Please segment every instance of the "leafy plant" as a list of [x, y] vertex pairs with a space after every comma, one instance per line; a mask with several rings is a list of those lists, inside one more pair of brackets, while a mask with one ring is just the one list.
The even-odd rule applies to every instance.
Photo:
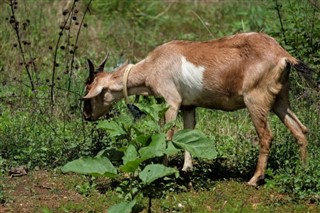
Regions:
[[[96, 127], [104, 129], [116, 140], [125, 137], [127, 146], [123, 146], [119, 148], [115, 147], [111, 147], [107, 150], [103, 150], [94, 158], [88, 157], [75, 160], [68, 163], [60, 169], [64, 172], [73, 172], [95, 176], [100, 176], [112, 178], [119, 178], [127, 172], [133, 180], [126, 184], [130, 190], [123, 196], [130, 199], [130, 203], [125, 202], [111, 208], [110, 211], [122, 209], [125, 206], [133, 206], [138, 198], [145, 195], [150, 195], [148, 186], [157, 180], [174, 175], [176, 179], [180, 176], [177, 169], [173, 167], [169, 167], [158, 163], [157, 158], [164, 156], [172, 156], [179, 152], [179, 150], [188, 150], [194, 157], [206, 159], [215, 159], [217, 155], [215, 150], [213, 141], [198, 130], [181, 130], [176, 132], [173, 137], [172, 141], [166, 141], [166, 137], [165, 133], [158, 133], [163, 128], [155, 128], [153, 133], [146, 134], [147, 130], [138, 128], [134, 122], [125, 123], [119, 119], [111, 121], [101, 121]], [[139, 121], [138, 126], [145, 126], [144, 122], [149, 125], [153, 122], [152, 126], [159, 125], [160, 115], [165, 107], [154, 104], [143, 108], [149, 119]], [[112, 152], [122, 153], [122, 159], [116, 159], [122, 161], [117, 168], [110, 162], [116, 160], [110, 156]], [[158, 115], [153, 112], [157, 111]], [[111, 159], [109, 161], [108, 155]], [[124, 120], [127, 121], [126, 117]]]
[[[147, 185], [143, 185], [138, 175], [147, 165], [160, 164], [164, 152], [171, 157], [171, 165], [180, 165], [182, 160], [178, 158], [176, 149], [184, 149], [181, 144], [170, 142], [163, 143], [164, 134], [173, 124], [163, 125], [162, 117], [166, 109], [166, 105], [156, 105], [157, 100], [144, 98], [138, 105], [147, 115], [144, 119], [135, 121], [129, 115], [121, 103], [116, 105], [110, 120], [93, 123], [86, 123], [82, 120], [81, 105], [78, 100], [83, 92], [83, 84], [87, 75], [86, 58], [99, 60], [106, 51], [110, 52], [110, 59], [105, 70], [110, 70], [127, 58], [134, 63], [144, 58], [155, 46], [174, 39], [207, 40], [240, 32], [261, 31], [273, 36], [294, 56], [307, 63], [314, 69], [314, 80], [319, 83], [320, 50], [319, 45], [319, 2], [306, 0], [274, 1], [220, 1], [216, 3], [204, 1], [139, 1], [100, 0], [68, 1], [61, 0], [47, 1], [29, 1], [7, 0], [0, 3], [1, 29], [9, 29], [0, 31], [0, 48], [6, 51], [0, 56], [0, 170], [3, 176], [12, 167], [25, 164], [28, 168], [53, 169], [81, 156], [93, 160], [106, 157], [116, 169], [117, 174], [114, 180], [123, 179], [116, 189], [124, 199], [130, 201], [140, 191], [148, 187], [150, 196], [167, 189], [174, 192], [182, 177], [177, 178], [173, 175], [160, 178]], [[318, 188], [314, 180], [318, 179], [319, 152], [320, 112], [319, 92], [310, 89], [300, 81], [299, 76], [292, 71], [289, 76], [292, 81], [291, 104], [298, 117], [310, 130], [308, 135], [310, 159], [308, 169], [296, 168], [299, 163], [297, 151], [298, 147], [289, 132], [279, 124], [278, 118], [272, 119], [274, 138], [268, 165], [267, 182], [271, 181], [274, 187], [290, 195], [297, 200], [301, 197], [315, 199]], [[252, 174], [257, 157], [257, 145], [250, 143], [255, 140], [256, 134], [248, 115], [244, 110], [231, 113], [206, 110], [197, 110], [197, 128], [215, 140], [219, 158], [214, 161], [201, 161], [201, 166], [197, 166], [191, 176], [191, 181], [200, 183], [211, 189], [214, 185], [208, 184], [203, 180], [213, 181], [217, 178], [240, 177]], [[91, 186], [83, 185], [81, 190], [85, 195]], [[180, 122], [174, 123], [180, 129]]]

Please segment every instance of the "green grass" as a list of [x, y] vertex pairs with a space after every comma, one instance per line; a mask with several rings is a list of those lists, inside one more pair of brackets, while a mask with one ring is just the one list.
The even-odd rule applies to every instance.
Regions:
[[[80, 30], [79, 26], [89, 0], [75, 1], [76, 8], [72, 9], [73, 0], [68, 6], [76, 20], [68, 21], [69, 29], [64, 29], [62, 35], [60, 28], [67, 16], [62, 14], [67, 7], [66, 1], [41, 1], [30, 0], [18, 2], [14, 20], [19, 22], [19, 41], [10, 22], [12, 15], [9, 1], [0, 2], [0, 47], [1, 51], [0, 60], [0, 177], [4, 177], [10, 168], [24, 164], [30, 169], [55, 169], [74, 159], [84, 156], [93, 156], [103, 149], [109, 147], [112, 140], [107, 132], [97, 129], [95, 124], [83, 122], [80, 104], [78, 100], [83, 94], [83, 87], [87, 74], [87, 57], [98, 63], [108, 51], [111, 55], [106, 67], [110, 71], [119, 63], [127, 59], [134, 63], [142, 59], [157, 45], [175, 39], [206, 40], [240, 32], [263, 31], [275, 37], [291, 54], [308, 63], [315, 69], [314, 78], [319, 81], [320, 44], [319, 9], [306, 0], [282, 1], [279, 9], [285, 31], [283, 35], [274, 1], [195, 1], [189, 2], [93, 0]], [[227, 113], [219, 111], [197, 109], [197, 127], [208, 136], [214, 139], [219, 156], [215, 162], [198, 162], [193, 178], [199, 182], [198, 191], [178, 193], [168, 192], [167, 199], [153, 200], [156, 212], [165, 210], [190, 212], [223, 211], [227, 212], [274, 211], [290, 211], [309, 208], [305, 203], [311, 201], [319, 202], [320, 185], [316, 182], [320, 177], [320, 153], [318, 149], [320, 141], [320, 114], [319, 92], [308, 87], [293, 70], [291, 74], [292, 87], [290, 97], [293, 110], [299, 118], [310, 130], [308, 135], [309, 147], [309, 167], [305, 169], [300, 167], [298, 155], [298, 148], [293, 137], [275, 115], [270, 114], [270, 121], [274, 136], [274, 140], [269, 161], [266, 180], [268, 190], [263, 187], [257, 190], [247, 187], [243, 184], [252, 174], [256, 162], [258, 145], [254, 144], [257, 137], [246, 110]], [[115, 107], [114, 115], [121, 114], [115, 119], [121, 119], [127, 112], [123, 104], [119, 103]], [[99, 196], [98, 202], [117, 203], [117, 199], [113, 200], [117, 193], [111, 190], [112, 197]], [[75, 204], [70, 203], [58, 211], [74, 212], [78, 210]], [[35, 87], [35, 91], [31, 91], [27, 69]], [[0, 201], [7, 199], [7, 192], [0, 191]], [[255, 191], [259, 196], [258, 202], [250, 200]], [[230, 178], [240, 178], [235, 181], [222, 181]], [[179, 203], [184, 206], [182, 210], [176, 209]], [[39, 211], [47, 211], [43, 208], [40, 203]], [[149, 104], [148, 100], [142, 100], [142, 104]], [[272, 190], [276, 190], [277, 194], [272, 197]], [[225, 192], [220, 192], [221, 188], [229, 189]], [[20, 40], [23, 49], [18, 49]], [[181, 119], [176, 125], [181, 128]], [[57, 63], [54, 69], [54, 57]], [[218, 179], [218, 183], [210, 185]], [[82, 190], [86, 191], [85, 183]], [[177, 157], [179, 162], [183, 157]], [[264, 192], [270, 195], [263, 196]]]
[[[110, 190], [111, 185], [109, 180], [105, 178], [99, 178], [92, 181], [88, 184], [88, 178], [77, 175], [66, 175], [58, 172], [34, 171], [23, 177], [17, 178], [8, 178], [0, 179], [3, 192], [7, 195], [4, 199], [4, 206], [7, 211], [52, 212], [104, 212], [108, 207], [121, 201], [118, 195], [114, 190]], [[293, 201], [291, 197], [276, 190], [265, 187], [256, 188], [248, 186], [237, 179], [231, 179], [229, 180], [218, 180], [211, 184], [209, 189], [205, 190], [198, 190], [192, 189], [187, 192], [179, 192], [175, 191], [167, 192], [164, 197], [150, 200], [147, 197], [142, 200], [143, 207], [142, 212], [170, 212], [257, 212], [318, 212], [319, 210], [317, 203], [308, 202], [303, 200]], [[86, 192], [79, 190], [81, 188], [87, 188]]]

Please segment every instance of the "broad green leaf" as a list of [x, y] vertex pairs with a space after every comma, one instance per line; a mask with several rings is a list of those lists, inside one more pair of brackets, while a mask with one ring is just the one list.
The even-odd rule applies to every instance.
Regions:
[[108, 158], [104, 157], [97, 157], [91, 158], [93, 157], [88, 157], [86, 158], [81, 158], [70, 162], [63, 166], [61, 169], [62, 172], [72, 172], [89, 175], [96, 176], [104, 176], [113, 178], [117, 176], [117, 170], [112, 164]]
[[139, 167], [140, 163], [144, 161], [146, 159], [142, 159], [138, 157], [138, 153], [134, 145], [130, 144], [125, 152], [125, 154], [123, 158], [123, 165], [119, 167], [119, 169], [125, 172], [133, 172]]
[[165, 111], [166, 111], [168, 107], [167, 106], [162, 104], [158, 104], [146, 105], [138, 104], [138, 107], [148, 115], [155, 121], [159, 121], [160, 119], [159, 115], [160, 115]]
[[118, 204], [112, 206], [106, 211], [109, 213], [131, 213], [132, 211], [132, 209], [136, 203], [136, 200], [132, 200], [131, 202], [122, 202]]
[[122, 128], [122, 126], [117, 123], [118, 122], [112, 121], [103, 120], [98, 123], [97, 128], [105, 130], [109, 133], [110, 137], [117, 137], [121, 136], [126, 135], [126, 131]]
[[180, 151], [180, 150], [175, 147], [171, 141], [167, 141], [167, 148], [166, 146], [165, 154], [169, 155], [167, 156], [173, 155]]
[[164, 134], [156, 134], [152, 136], [152, 140], [148, 147], [141, 148], [139, 151], [141, 158], [150, 159], [150, 158], [163, 156], [164, 154], [171, 155], [172, 155], [178, 152], [179, 150], [174, 147], [171, 141], [167, 142], [166, 139], [166, 135]]
[[146, 147], [141, 148], [139, 151], [141, 158], [149, 159], [150, 158], [163, 156], [166, 150], [166, 145], [165, 134], [156, 134], [152, 136], [152, 140], [150, 144]]
[[124, 164], [128, 163], [129, 161], [133, 161], [137, 159], [138, 157], [138, 153], [135, 147], [133, 146], [135, 145], [130, 144], [127, 149], [124, 153], [124, 156], [122, 157], [123, 163]]
[[140, 163], [141, 163], [147, 159], [139, 158], [137, 158], [137, 159], [130, 161], [127, 162], [123, 165], [119, 167], [120, 170], [124, 172], [133, 172], [139, 167]]
[[148, 135], [144, 134], [142, 135], [140, 135], [136, 137], [135, 141], [141, 145], [142, 147], [147, 146], [148, 142], [151, 140], [151, 136], [153, 135], [146, 134]]
[[188, 151], [192, 154], [192, 156], [201, 158], [210, 159], [214, 159], [217, 157], [217, 153], [214, 145], [214, 141], [213, 141], [205, 136], [201, 131], [195, 130], [189, 130], [185, 129], [179, 131], [174, 134], [172, 142], [176, 147], [181, 148]]
[[158, 122], [156, 121], [154, 121], [150, 119], [151, 120], [145, 120], [144, 123], [145, 127], [149, 130], [147, 131], [154, 132], [158, 132], [160, 131], [160, 127]]
[[136, 160], [138, 157], [138, 153], [134, 145], [130, 144], [126, 150], [122, 159], [123, 159], [123, 164], [127, 164], [125, 163]]
[[149, 184], [156, 180], [160, 178], [174, 174], [176, 174], [176, 177], [179, 173], [178, 170], [174, 168], [167, 167], [161, 164], [150, 164], [152, 165], [147, 165], [139, 174], [139, 178], [141, 179], [144, 184]]
[[113, 148], [109, 149], [105, 149], [100, 151], [96, 156], [97, 157], [107, 157], [109, 160], [114, 161], [120, 161], [124, 155], [124, 153], [120, 151]]

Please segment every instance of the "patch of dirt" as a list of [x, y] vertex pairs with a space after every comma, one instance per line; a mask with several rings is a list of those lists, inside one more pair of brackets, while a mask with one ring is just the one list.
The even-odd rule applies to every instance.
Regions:
[[52, 209], [56, 209], [62, 204], [70, 202], [77, 204], [83, 201], [84, 197], [75, 191], [75, 185], [81, 183], [81, 177], [74, 175], [63, 175], [46, 171], [34, 171], [23, 176], [10, 178], [9, 176], [0, 179], [0, 183], [3, 189], [5, 198], [4, 204], [0, 204], [0, 212], [33, 212], [45, 208]]

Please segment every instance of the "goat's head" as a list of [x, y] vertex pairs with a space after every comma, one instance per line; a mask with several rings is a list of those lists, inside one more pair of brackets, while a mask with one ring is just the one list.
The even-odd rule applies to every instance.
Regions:
[[93, 64], [88, 58], [89, 72], [89, 76], [86, 82], [86, 95], [80, 99], [84, 101], [83, 111], [84, 119], [88, 121], [95, 121], [100, 117], [108, 113], [110, 110], [112, 103], [116, 98], [114, 93], [110, 90], [110, 84], [112, 84], [111, 73], [104, 72], [104, 66], [107, 60], [109, 55], [107, 55], [97, 69], [95, 69]]

